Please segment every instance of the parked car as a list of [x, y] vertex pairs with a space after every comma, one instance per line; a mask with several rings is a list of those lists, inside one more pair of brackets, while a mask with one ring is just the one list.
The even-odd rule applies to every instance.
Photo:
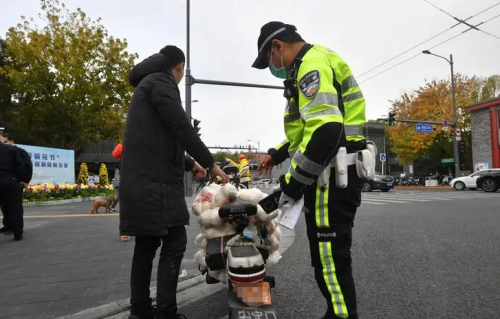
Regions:
[[500, 172], [500, 169], [485, 169], [487, 170], [482, 170], [471, 174], [467, 176], [458, 177], [451, 180], [449, 185], [457, 190], [462, 190], [469, 189], [474, 190], [478, 188], [476, 182], [478, 178], [486, 174], [488, 174], [494, 172]]
[[483, 175], [476, 180], [476, 187], [481, 189], [486, 192], [497, 192], [500, 187], [500, 170], [492, 170], [492, 172]]
[[382, 175], [378, 173], [376, 173], [375, 178], [372, 180], [368, 180], [363, 183], [363, 188], [361, 189], [365, 192], [370, 192], [373, 190], [380, 190], [384, 192], [387, 192], [394, 188], [394, 180], [392, 176], [386, 175]]

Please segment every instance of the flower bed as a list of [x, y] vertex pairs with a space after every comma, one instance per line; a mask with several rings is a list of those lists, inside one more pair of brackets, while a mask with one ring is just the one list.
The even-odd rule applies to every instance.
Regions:
[[89, 184], [90, 185], [85, 185], [71, 184], [67, 183], [65, 184], [44, 184], [30, 185], [24, 189], [23, 196], [23, 202], [40, 202], [51, 201], [66, 200], [80, 198], [88, 198], [98, 196], [105, 196], [116, 195], [117, 191], [111, 185], [105, 186]]

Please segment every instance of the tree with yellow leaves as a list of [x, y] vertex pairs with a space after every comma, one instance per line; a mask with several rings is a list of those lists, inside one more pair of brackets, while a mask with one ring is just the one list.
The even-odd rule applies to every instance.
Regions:
[[[454, 129], [450, 126], [447, 130], [443, 130], [441, 125], [436, 126], [432, 133], [416, 133], [415, 124], [396, 123], [396, 125], [388, 128], [392, 150], [397, 156], [400, 163], [407, 164], [419, 159], [429, 159], [436, 166], [440, 166], [440, 159], [453, 157], [453, 137]], [[434, 80], [412, 92], [403, 94], [398, 100], [392, 101], [392, 110], [396, 116], [396, 120], [413, 120], [439, 122], [446, 120], [451, 124], [453, 116], [451, 85], [449, 80]], [[496, 75], [488, 78], [468, 77], [459, 74], [455, 75], [456, 89], [457, 121], [461, 133], [461, 137], [470, 151], [471, 139], [470, 116], [466, 109], [468, 105], [491, 98], [500, 92], [500, 76]], [[471, 168], [471, 159], [469, 155], [462, 169]]]

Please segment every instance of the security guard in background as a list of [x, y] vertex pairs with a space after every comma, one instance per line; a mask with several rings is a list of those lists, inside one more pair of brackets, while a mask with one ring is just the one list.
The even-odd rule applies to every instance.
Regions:
[[239, 184], [243, 185], [244, 187], [248, 189], [249, 188], [249, 184], [251, 181], [251, 176], [249, 163], [244, 154], [240, 154], [238, 160], [239, 158], [239, 163], [237, 163], [228, 158], [226, 160], [237, 167], [238, 171]]
[[253, 65], [257, 69], [269, 69], [274, 76], [285, 80], [285, 97], [288, 101], [284, 116], [284, 125], [287, 139], [274, 149], [270, 149], [269, 153], [259, 166], [259, 170], [269, 169], [291, 157], [291, 167], [286, 175], [280, 182], [283, 197], [292, 203], [304, 197], [304, 209], [312, 261], [318, 286], [327, 301], [328, 309], [324, 318], [358, 318], [355, 287], [352, 274], [351, 259], [352, 230], [355, 214], [361, 203], [362, 179], [358, 176], [354, 160], [347, 167], [347, 178], [344, 187], [338, 187], [338, 179], [331, 164], [336, 158], [341, 147], [351, 159], [355, 158], [356, 152], [367, 149], [367, 143], [363, 134], [365, 122], [365, 100], [349, 67], [339, 55], [326, 47], [306, 43], [296, 31], [295, 26], [277, 22], [270, 22], [262, 27], [258, 42], [258, 56]]
[[3, 232], [12, 231], [15, 240], [20, 241], [23, 237], [23, 217], [22, 194], [21, 182], [28, 179], [29, 172], [27, 172], [25, 164], [20, 153], [16, 147], [2, 143], [0, 143], [0, 205], [3, 211], [4, 219], [9, 219], [5, 226], [5, 227], [0, 230]]

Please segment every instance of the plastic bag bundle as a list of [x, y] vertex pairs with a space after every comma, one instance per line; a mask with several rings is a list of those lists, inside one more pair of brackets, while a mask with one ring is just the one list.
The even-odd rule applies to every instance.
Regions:
[[257, 203], [268, 195], [257, 189], [243, 189], [237, 190], [234, 185], [228, 184], [221, 186], [216, 184], [212, 184], [204, 187], [196, 197], [192, 209], [194, 215], [198, 216], [198, 223], [202, 232], [195, 238], [195, 244], [199, 249], [195, 254], [194, 259], [201, 269], [206, 269], [211, 277], [216, 279], [222, 282], [226, 282], [226, 270], [209, 270], [205, 261], [206, 253], [207, 240], [236, 234], [236, 224], [222, 219], [218, 215], [219, 208], [235, 201], [252, 203], [257, 205], [257, 215], [252, 218], [248, 227], [254, 229], [254, 226], [265, 225], [268, 231], [268, 238], [263, 239], [269, 247], [269, 257], [266, 262], [267, 265], [273, 265], [278, 263], [282, 256], [279, 252], [279, 248], [281, 237], [281, 230], [279, 224], [279, 220], [281, 216], [281, 210], [277, 210], [271, 214], [267, 214]]

